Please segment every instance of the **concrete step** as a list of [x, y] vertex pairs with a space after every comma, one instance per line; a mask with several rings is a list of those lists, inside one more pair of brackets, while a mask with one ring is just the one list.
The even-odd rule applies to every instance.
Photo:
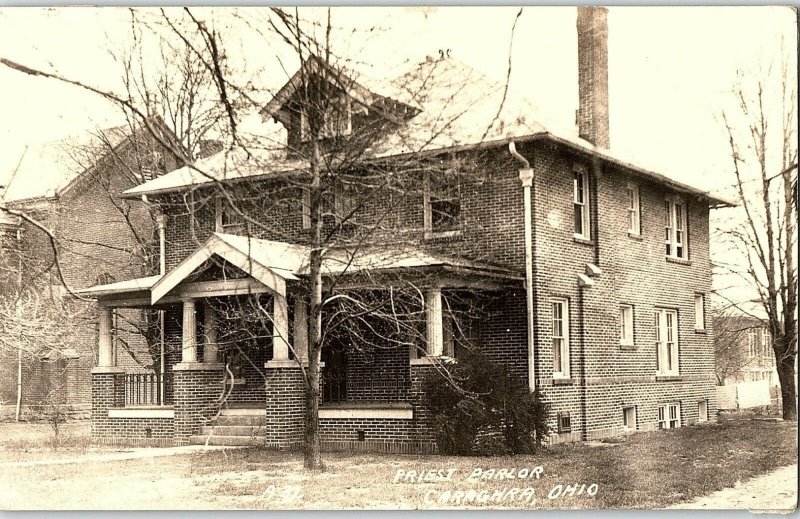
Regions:
[[191, 436], [189, 441], [191, 445], [202, 445], [225, 446], [255, 446], [264, 444], [266, 438], [260, 437], [236, 436], [220, 436], [214, 435], [210, 436], [200, 435], [195, 436]]
[[215, 424], [208, 426], [204, 426], [200, 428], [200, 434], [204, 435], [213, 434], [211, 435], [230, 436], [267, 436], [267, 431], [266, 427], [255, 425], [256, 426], [248, 425], [219, 425]]
[[256, 426], [263, 425], [266, 420], [265, 414], [260, 416], [252, 415], [221, 415], [210, 421], [208, 425], [233, 426]]
[[266, 408], [225, 408], [220, 410], [220, 415], [225, 416], [266, 416]]

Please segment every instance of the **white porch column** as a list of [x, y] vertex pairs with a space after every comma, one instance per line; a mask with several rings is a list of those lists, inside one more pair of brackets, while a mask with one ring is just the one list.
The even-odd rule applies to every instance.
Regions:
[[428, 291], [425, 296], [426, 317], [427, 331], [427, 341], [428, 339], [427, 352], [428, 356], [441, 356], [443, 353], [443, 329], [442, 306], [442, 296], [441, 289], [436, 288]]
[[106, 307], [99, 307], [99, 325], [98, 348], [98, 367], [113, 367], [113, 344], [112, 331], [113, 309]]
[[288, 333], [288, 305], [286, 297], [276, 294], [275, 293], [273, 303], [273, 361], [289, 360]]
[[293, 327], [293, 335], [294, 349], [296, 357], [304, 361], [308, 359], [308, 305], [301, 298], [296, 298], [294, 304]]
[[216, 313], [212, 305], [205, 301], [204, 306], [204, 334], [205, 338], [204, 345], [204, 353], [203, 357], [204, 363], [214, 363], [218, 362], [218, 334]]
[[182, 339], [182, 363], [197, 363], [196, 328], [196, 312], [194, 299], [185, 299], [183, 302], [183, 316]]

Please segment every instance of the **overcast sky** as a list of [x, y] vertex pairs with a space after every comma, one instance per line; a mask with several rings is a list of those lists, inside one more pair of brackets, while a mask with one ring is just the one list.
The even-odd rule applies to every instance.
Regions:
[[[787, 7], [613, 7], [609, 9], [609, 52], [611, 149], [642, 164], [704, 189], [719, 189], [733, 182], [726, 137], [717, 116], [729, 99], [738, 70], [748, 79], [787, 59], [796, 81], [796, 21], [794, 12]], [[332, 22], [346, 33], [354, 29], [360, 36], [352, 39], [349, 51], [374, 67], [371, 73], [378, 76], [398, 65], [419, 62], [443, 49], [450, 49], [452, 55], [502, 82], [507, 73], [512, 24], [519, 8], [456, 7], [398, 8], [334, 8]], [[0, 13], [0, 55], [26, 64], [56, 71], [94, 86], [119, 90], [120, 69], [109, 54], [130, 46], [130, 12], [121, 8], [1, 8]], [[574, 131], [577, 102], [577, 48], [574, 7], [525, 7], [513, 39], [510, 90], [528, 96], [539, 108], [537, 114], [526, 114], [558, 130]], [[96, 96], [49, 80], [29, 77], [0, 66], [0, 139], [0, 181], [11, 172], [26, 143], [50, 140], [119, 122], [119, 111]], [[229, 52], [245, 61], [249, 70], [259, 70], [274, 54], [274, 47], [260, 41], [228, 35]], [[196, 9], [201, 17], [214, 18], [222, 27], [229, 12]], [[285, 76], [264, 78], [267, 84], [285, 81]], [[321, 15], [321, 9], [300, 11], [311, 17]]]
[[[611, 135], [612, 149], [652, 166], [707, 188], [729, 183], [729, 161], [719, 123], [715, 118], [739, 68], [751, 74], [781, 53], [781, 38], [786, 53], [792, 56], [795, 45], [795, 17], [786, 7], [612, 7], [609, 12], [609, 50]], [[507, 70], [511, 27], [518, 8], [397, 8], [336, 8], [333, 13], [334, 24], [363, 29], [375, 26], [382, 28], [366, 47], [354, 50], [364, 60], [381, 65], [420, 61], [442, 49], [451, 49], [452, 55], [502, 81]], [[0, 55], [45, 68], [52, 68], [93, 85], [115, 88], [120, 74], [108, 51], [126, 47], [130, 15], [126, 9], [106, 8], [22, 9], [0, 8]], [[577, 51], [574, 7], [528, 7], [523, 10], [513, 41], [511, 89], [525, 94], [541, 108], [535, 117], [556, 128], [573, 128], [577, 98]], [[26, 142], [49, 140], [97, 125], [113, 124], [118, 116], [113, 107], [91, 95], [44, 79], [30, 78], [0, 67], [0, 80], [4, 94], [0, 99], [0, 133], [4, 163], [12, 162]], [[252, 54], [252, 63], [265, 54], [263, 45], [245, 44], [243, 52]]]

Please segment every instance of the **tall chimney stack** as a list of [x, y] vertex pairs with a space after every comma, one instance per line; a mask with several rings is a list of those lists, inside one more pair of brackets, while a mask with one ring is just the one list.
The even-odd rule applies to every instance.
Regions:
[[592, 143], [598, 147], [608, 149], [610, 146], [609, 133], [608, 84], [608, 40], [607, 9], [599, 6], [577, 6], [579, 106], [577, 113], [577, 124], [580, 137]]

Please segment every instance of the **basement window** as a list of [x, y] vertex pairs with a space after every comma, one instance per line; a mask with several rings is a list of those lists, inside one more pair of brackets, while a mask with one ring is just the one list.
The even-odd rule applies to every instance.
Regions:
[[664, 404], [658, 408], [658, 423], [660, 429], [673, 429], [681, 426], [680, 409], [680, 405], [679, 401], [674, 403]]
[[571, 432], [571, 418], [569, 412], [559, 412], [557, 416], [558, 424], [558, 433], [564, 433]]
[[623, 432], [634, 432], [637, 428], [637, 415], [635, 406], [629, 406], [623, 408]]
[[708, 421], [708, 400], [702, 400], [698, 402], [698, 422], [704, 422]]

